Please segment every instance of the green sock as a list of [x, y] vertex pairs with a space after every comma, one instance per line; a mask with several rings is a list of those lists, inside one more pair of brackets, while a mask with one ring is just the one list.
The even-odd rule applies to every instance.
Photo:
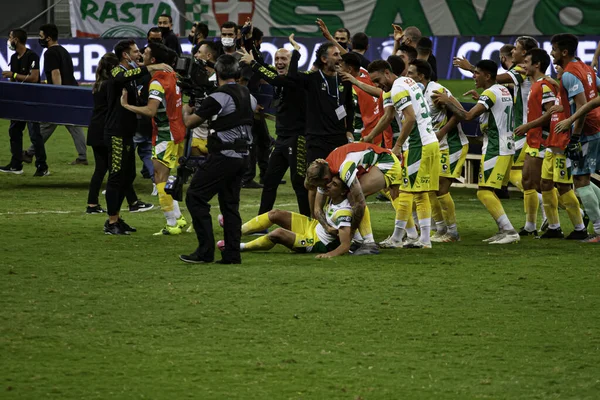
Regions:
[[593, 188], [589, 185], [576, 189], [576, 192], [579, 197], [590, 220], [594, 222], [600, 220], [600, 202]]

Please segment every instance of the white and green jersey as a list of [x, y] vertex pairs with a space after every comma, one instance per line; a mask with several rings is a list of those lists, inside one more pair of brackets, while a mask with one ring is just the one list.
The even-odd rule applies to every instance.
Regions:
[[[433, 101], [431, 96], [435, 93], [445, 93], [452, 98], [452, 94], [448, 89], [436, 82], [430, 81], [426, 87], [424, 93], [430, 112], [434, 132], [438, 132], [440, 130], [447, 124], [449, 119], [445, 108], [437, 106]], [[445, 150], [449, 148], [456, 149], [460, 149], [469, 142], [463, 131], [460, 122], [456, 127], [445, 136], [440, 142], [440, 150]]]
[[[513, 124], [513, 129], [527, 122], [528, 99], [532, 84], [526, 75], [526, 71], [518, 65], [511, 68], [508, 72], [509, 75], [513, 81], [514, 85], [514, 93]], [[526, 142], [526, 135], [515, 137], [515, 150], [519, 150], [522, 149]]]
[[423, 93], [416, 82], [410, 78], [406, 77], [400, 77], [395, 80], [391, 90], [391, 95], [394, 106], [398, 115], [402, 115], [402, 110], [412, 105], [416, 118], [416, 122], [414, 127], [408, 138], [409, 148], [414, 147], [421, 147], [434, 142], [437, 142], [437, 138], [433, 130], [431, 118], [429, 114], [429, 110]]
[[480, 116], [480, 128], [484, 136], [484, 143], [482, 153], [489, 156], [508, 155], [514, 155], [515, 149], [512, 128], [512, 123], [513, 101], [510, 93], [506, 87], [498, 84], [495, 84], [484, 91], [479, 98], [478, 103], [483, 105], [487, 111]]
[[[335, 205], [330, 198], [326, 208], [326, 218], [328, 225], [336, 229], [340, 229], [342, 227], [350, 227], [352, 222], [352, 209], [349, 202], [346, 198], [341, 202]], [[325, 245], [327, 245], [339, 238], [330, 234], [329, 234], [321, 224], [316, 224], [316, 233], [320, 241]]]

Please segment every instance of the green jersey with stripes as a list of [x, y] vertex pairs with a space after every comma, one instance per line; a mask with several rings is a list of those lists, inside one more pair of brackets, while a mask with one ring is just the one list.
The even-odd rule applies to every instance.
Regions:
[[412, 105], [416, 118], [416, 122], [408, 137], [409, 149], [412, 147], [421, 147], [434, 142], [437, 142], [437, 138], [433, 130], [431, 118], [429, 114], [429, 109], [422, 91], [413, 79], [406, 77], [400, 77], [395, 80], [391, 90], [391, 95], [394, 106], [398, 115], [402, 115], [402, 122], [404, 122], [403, 110]]
[[[430, 81], [426, 87], [424, 93], [430, 112], [434, 132], [438, 132], [440, 130], [447, 124], [449, 119], [446, 109], [435, 104], [433, 101], [431, 96], [436, 92], [441, 93], [445, 92], [451, 98], [452, 94], [448, 89], [436, 82]], [[446, 136], [440, 140], [440, 150], [445, 150], [449, 148], [455, 149], [459, 149], [463, 146], [469, 143], [467, 138], [462, 129], [460, 122], [455, 128], [448, 132]]]
[[484, 143], [482, 153], [489, 156], [504, 155], [513, 155], [515, 152], [514, 140], [511, 127], [512, 123], [513, 100], [510, 93], [506, 87], [498, 84], [495, 84], [483, 92], [478, 100], [478, 104], [482, 104], [487, 110], [480, 117], [480, 127], [484, 137]]
[[[518, 65], [511, 68], [508, 73], [514, 84], [514, 97], [513, 120], [513, 129], [527, 122], [527, 104], [532, 84], [526, 75], [526, 71]], [[518, 150], [522, 149], [526, 142], [526, 135], [518, 137], [515, 137], [515, 149]]]
[[159, 105], [154, 119], [157, 129], [157, 135], [156, 142], [169, 141], [175, 140], [172, 136], [167, 111], [167, 102], [164, 88], [158, 80], [154, 80], [150, 82], [149, 91], [149, 99], [154, 99], [159, 101]]

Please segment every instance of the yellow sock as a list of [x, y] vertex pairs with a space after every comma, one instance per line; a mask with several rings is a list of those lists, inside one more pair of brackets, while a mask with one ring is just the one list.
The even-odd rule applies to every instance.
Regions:
[[430, 198], [429, 193], [426, 192], [422, 193], [415, 193], [414, 198], [416, 206], [418, 219], [419, 219], [419, 224], [421, 231], [420, 240], [422, 243], [429, 244], [430, 242], [431, 220], [432, 212]]
[[558, 198], [556, 190], [552, 190], [548, 191], [542, 191], [543, 204], [546, 215], [547, 221], [548, 219], [549, 228], [553, 229], [557, 229], [560, 225], [558, 210]]
[[373, 242], [374, 240], [372, 232], [372, 229], [370, 217], [370, 212], [368, 206], [365, 206], [365, 209], [363, 217], [359, 225], [358, 230], [360, 234], [365, 242]]
[[263, 231], [273, 225], [268, 216], [268, 212], [257, 216], [242, 225], [242, 235], [248, 234], [250, 233]]
[[518, 169], [511, 169], [510, 172], [510, 176], [509, 180], [511, 184], [512, 184], [519, 189], [519, 190], [523, 192], [524, 190], [522, 184], [522, 170]]
[[456, 218], [455, 205], [450, 193], [444, 195], [437, 198], [441, 207], [444, 219], [446, 223], [449, 228], [456, 226]]
[[486, 208], [496, 222], [500, 230], [514, 230], [514, 228], [508, 219], [501, 203], [499, 199], [494, 192], [490, 190], [481, 189], [477, 191], [477, 197]]
[[250, 242], [241, 244], [241, 250], [245, 251], [268, 250], [272, 249], [276, 245], [269, 239], [268, 235], [264, 235]]
[[[407, 221], [412, 220], [413, 197], [413, 193], [404, 192], [400, 192], [399, 196], [394, 200], [394, 207], [396, 211], [396, 215], [395, 219], [398, 221]], [[414, 220], [413, 225], [414, 227]]]
[[558, 199], [558, 207], [564, 210], [566, 207], [560, 194], [559, 193], [558, 189], [556, 188], [557, 187], [553, 188], [554, 193], [555, 191], [556, 196]]
[[568, 192], [560, 196], [560, 200], [564, 205], [567, 213], [573, 225], [576, 230], [580, 230], [584, 227], [582, 218], [580, 210], [580, 205], [578, 200], [573, 190], [569, 190]]
[[428, 195], [431, 208], [431, 212], [432, 216], [436, 223], [442, 222], [445, 221], [443, 214], [441, 205], [435, 192], [429, 192]]
[[537, 214], [539, 206], [539, 202], [536, 190], [530, 189], [524, 192], [524, 205], [526, 216], [526, 222], [530, 223], [535, 225], [537, 220]]
[[171, 195], [167, 194], [165, 191], [166, 182], [156, 183], [158, 193], [159, 201], [159, 203], [163, 212], [168, 212], [173, 211], [174, 207], [173, 203], [173, 199]]

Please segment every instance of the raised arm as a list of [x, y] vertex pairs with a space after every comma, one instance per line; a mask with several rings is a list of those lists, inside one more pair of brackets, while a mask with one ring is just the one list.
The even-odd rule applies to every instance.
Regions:
[[340, 76], [342, 77], [342, 81], [349, 81], [355, 86], [372, 96], [378, 98], [383, 95], [383, 90], [371, 85], [365, 83], [360, 81], [353, 76], [348, 73], [344, 72], [339, 72]]
[[329, 31], [325, 23], [321, 19], [317, 19], [317, 21], [316, 22], [324, 37], [324, 38], [332, 43], [340, 50], [340, 54], [345, 54], [349, 52], [341, 46], [333, 37]]

